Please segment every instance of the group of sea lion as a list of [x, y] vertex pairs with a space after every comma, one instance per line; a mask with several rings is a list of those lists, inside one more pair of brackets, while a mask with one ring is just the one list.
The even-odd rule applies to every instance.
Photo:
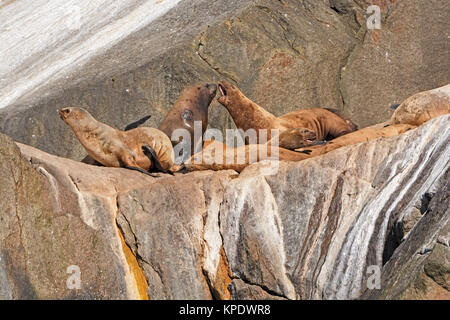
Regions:
[[[415, 128], [434, 117], [450, 113], [450, 105], [445, 103], [424, 105], [412, 110], [408, 101], [397, 107], [390, 121], [370, 127], [358, 130], [358, 126], [337, 110], [326, 108], [300, 109], [278, 117], [275, 116], [245, 96], [236, 86], [225, 81], [216, 84], [202, 83], [186, 87], [181, 93], [175, 104], [160, 124], [159, 128], [140, 127], [150, 116], [146, 117], [127, 126], [124, 131], [115, 129], [94, 119], [87, 111], [81, 108], [64, 108], [58, 111], [60, 116], [73, 130], [75, 134], [92, 159], [84, 162], [91, 163], [93, 159], [100, 164], [109, 167], [122, 167], [138, 171], [152, 176], [155, 171], [172, 174], [179, 171], [214, 170], [233, 169], [239, 172], [251, 163], [274, 158], [284, 161], [298, 161], [324, 154], [341, 147], [371, 140], [382, 137], [391, 137]], [[259, 130], [266, 129], [268, 142], [251, 144], [246, 139], [246, 145], [234, 149], [217, 141], [202, 141], [208, 124], [208, 109], [218, 90], [220, 94], [218, 100], [229, 112], [239, 130], [255, 129], [258, 136]], [[173, 146], [183, 142], [191, 151], [193, 155], [183, 164], [176, 164]], [[180, 138], [171, 141], [172, 135], [178, 129], [186, 129], [190, 134], [190, 140], [185, 141]], [[194, 135], [194, 121], [202, 122], [202, 132], [198, 137]], [[245, 161], [241, 162], [235, 161], [239, 154], [245, 154]], [[271, 130], [278, 130], [279, 135], [271, 137]], [[272, 145], [270, 139], [278, 139], [278, 144]], [[195, 150], [201, 151], [194, 155]], [[251, 157], [251, 153], [258, 155]]]

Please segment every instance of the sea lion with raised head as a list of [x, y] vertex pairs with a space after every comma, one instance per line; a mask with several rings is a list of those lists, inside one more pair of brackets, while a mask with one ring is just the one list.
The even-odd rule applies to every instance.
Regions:
[[[184, 141], [186, 144], [186, 148], [191, 150], [191, 155], [196, 151], [201, 150], [202, 145], [201, 143], [203, 135], [207, 128], [208, 124], [208, 109], [210, 104], [216, 95], [217, 88], [217, 84], [200, 83], [186, 87], [182, 92], [174, 105], [163, 120], [159, 127], [170, 139], [174, 138], [178, 140], [172, 141], [174, 146], [181, 142], [183, 139], [179, 137], [171, 137], [176, 129], [185, 129], [190, 133], [191, 141]], [[194, 121], [200, 121], [202, 125], [202, 135], [197, 137], [194, 136]]]
[[180, 167], [174, 163], [174, 157], [173, 148], [169, 138], [161, 131], [155, 128], [142, 127], [125, 131], [118, 130], [98, 121], [92, 117], [89, 112], [81, 108], [73, 108], [69, 107], [58, 110], [61, 119], [71, 127], [80, 142], [91, 157], [106, 167], [123, 167], [134, 170], [153, 176], [149, 171], [160, 171], [170, 173], [178, 171]]
[[[124, 131], [128, 131], [137, 128], [143, 124], [149, 119], [151, 118], [151, 115], [148, 115], [144, 117], [132, 123], [131, 123], [125, 127]], [[81, 162], [92, 165], [98, 166], [102, 166], [102, 164], [92, 158], [92, 157], [88, 155], [82, 159]]]
[[[268, 129], [268, 140], [271, 140], [270, 129], [278, 129], [280, 134], [289, 129], [304, 128], [312, 130], [316, 133], [316, 140], [330, 140], [354, 131], [358, 128], [350, 119], [343, 117], [337, 109], [314, 108], [297, 110], [281, 116], [277, 117], [272, 114], [248, 98], [235, 86], [226, 81], [222, 81], [217, 85], [221, 94], [218, 100], [229, 112], [238, 128], [244, 131], [251, 129], [257, 130], [257, 136], [260, 129]], [[295, 137], [288, 146], [280, 143], [280, 147], [292, 149], [299, 147], [291, 144], [295, 141]]]

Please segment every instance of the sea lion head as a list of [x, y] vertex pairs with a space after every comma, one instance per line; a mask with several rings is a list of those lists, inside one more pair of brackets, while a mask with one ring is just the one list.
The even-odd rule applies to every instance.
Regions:
[[301, 135], [303, 139], [304, 140], [309, 143], [314, 141], [317, 139], [317, 135], [315, 131], [305, 128], [296, 128], [295, 130], [299, 132], [299, 135]]
[[300, 127], [300, 128], [289, 129], [281, 132], [278, 137], [278, 145], [283, 148], [290, 149], [295, 149], [299, 148], [313, 145], [317, 143], [317, 136], [316, 131], [305, 128]]
[[237, 100], [242, 98], [244, 96], [240, 90], [234, 85], [226, 81], [220, 81], [218, 85], [219, 93], [220, 91], [221, 95], [218, 99], [219, 102], [226, 107], [232, 103], [237, 101]]
[[79, 128], [88, 127], [95, 119], [91, 116], [89, 112], [82, 108], [70, 107], [66, 107], [58, 110], [59, 117], [72, 128]]
[[190, 103], [194, 102], [196, 107], [202, 109], [207, 109], [212, 101], [216, 95], [217, 89], [218, 88], [216, 84], [206, 83], [199, 83], [186, 87], [181, 93], [179, 99], [180, 102], [186, 101]]

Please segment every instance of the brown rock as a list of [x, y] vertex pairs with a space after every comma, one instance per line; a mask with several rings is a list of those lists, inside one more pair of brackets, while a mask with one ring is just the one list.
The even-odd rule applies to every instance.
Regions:
[[[0, 187], [2, 196], [0, 210], [0, 293], [1, 299], [139, 299], [146, 298], [145, 291], [139, 290], [140, 286], [145, 284], [133, 269], [133, 257], [125, 255], [114, 219], [115, 215], [115, 197], [117, 190], [126, 190], [127, 180], [132, 182], [134, 173], [124, 172], [123, 176], [107, 168], [96, 168], [100, 174], [95, 175], [90, 166], [49, 155], [27, 146], [21, 145], [22, 157], [18, 147], [6, 136], [0, 135], [1, 180]], [[68, 268], [74, 265], [78, 267], [81, 273], [81, 289], [69, 289], [66, 283], [70, 276]]]

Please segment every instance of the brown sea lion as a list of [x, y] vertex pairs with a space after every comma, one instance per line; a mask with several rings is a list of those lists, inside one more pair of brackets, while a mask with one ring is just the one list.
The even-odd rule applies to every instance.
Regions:
[[[189, 131], [191, 139], [190, 141], [186, 141], [183, 143], [187, 143], [187, 149], [191, 149], [191, 156], [195, 150], [201, 150], [201, 143], [203, 135], [207, 128], [208, 124], [208, 109], [211, 102], [216, 94], [217, 88], [217, 84], [199, 83], [199, 84], [188, 86], [182, 91], [178, 99], [166, 116], [158, 128], [165, 133], [168, 137], [172, 139], [172, 135], [176, 129], [185, 129]], [[194, 121], [200, 121], [202, 125], [202, 135], [197, 137], [194, 136]], [[174, 146], [181, 142], [183, 139], [179, 137], [173, 137], [178, 140], [172, 141]]]
[[273, 146], [266, 144], [265, 145], [257, 144], [245, 145], [235, 148], [226, 145], [218, 141], [207, 141], [202, 151], [194, 155], [184, 164], [187, 171], [215, 170], [233, 170], [240, 172], [246, 168], [250, 164], [265, 160], [300, 161], [311, 157], [310, 155], [293, 151], [286, 149]]
[[283, 131], [278, 135], [271, 138], [266, 144], [273, 145], [271, 141], [273, 139], [278, 138], [278, 146], [281, 146], [283, 148], [293, 150], [298, 148], [305, 147], [318, 144], [319, 140], [317, 139], [317, 135], [315, 131], [305, 128], [296, 128], [292, 129], [288, 129]]
[[149, 170], [161, 171], [170, 173], [178, 171], [179, 167], [174, 164], [174, 159], [173, 148], [169, 138], [161, 131], [155, 128], [142, 127], [127, 131], [123, 131], [115, 129], [94, 119], [85, 109], [79, 108], [64, 108], [58, 111], [62, 120], [71, 127], [80, 142], [91, 157], [103, 165], [109, 167], [123, 167], [135, 170], [151, 175]]
[[[254, 129], [258, 131], [260, 129], [278, 129], [281, 133], [287, 129], [306, 128], [312, 130], [316, 133], [317, 140], [330, 140], [356, 130], [357, 126], [347, 118], [343, 118], [337, 110], [320, 108], [303, 109], [294, 111], [279, 117], [276, 117], [249, 99], [235, 86], [225, 81], [221, 81], [218, 86], [222, 96], [217, 99], [222, 105], [226, 107], [238, 128], [243, 130]], [[292, 145], [286, 145], [280, 144], [280, 147], [294, 149]], [[271, 138], [269, 130], [267, 139]]]
[[[125, 127], [124, 131], [128, 131], [137, 128], [143, 124], [149, 119], [151, 118], [151, 115], [148, 115], [144, 117], [132, 123], [131, 123]], [[87, 164], [98, 166], [102, 166], [102, 164], [92, 158], [92, 157], [88, 155], [82, 159], [81, 162]]]
[[409, 124], [419, 126], [435, 117], [450, 113], [450, 83], [449, 85], [431, 90], [418, 93], [410, 97], [397, 107], [391, 118], [391, 124]]
[[[294, 151], [269, 145], [247, 145], [236, 148], [232, 148], [217, 141], [209, 142], [205, 142], [205, 146], [202, 152], [195, 154], [186, 164], [187, 171], [208, 170], [226, 170], [231, 169], [240, 172], [249, 165], [256, 162], [268, 159], [277, 159], [281, 161], [300, 161], [317, 156], [325, 154], [339, 148], [359, 143], [366, 142], [379, 138], [387, 138], [401, 134], [417, 127], [416, 126], [405, 124], [389, 125], [386, 123], [376, 125], [359, 130], [337, 138], [329, 142], [325, 145], [319, 145], [298, 149]], [[244, 161], [238, 159], [238, 154], [245, 155]], [[250, 152], [258, 156], [250, 159]]]
[[370, 141], [379, 138], [386, 138], [398, 135], [406, 132], [412, 129], [416, 128], [416, 126], [407, 124], [400, 124], [390, 125], [387, 123], [384, 123], [364, 128], [337, 138], [329, 142], [323, 146], [313, 146], [305, 148], [296, 149], [297, 152], [302, 152], [314, 156], [325, 154], [339, 148], [347, 146]]

